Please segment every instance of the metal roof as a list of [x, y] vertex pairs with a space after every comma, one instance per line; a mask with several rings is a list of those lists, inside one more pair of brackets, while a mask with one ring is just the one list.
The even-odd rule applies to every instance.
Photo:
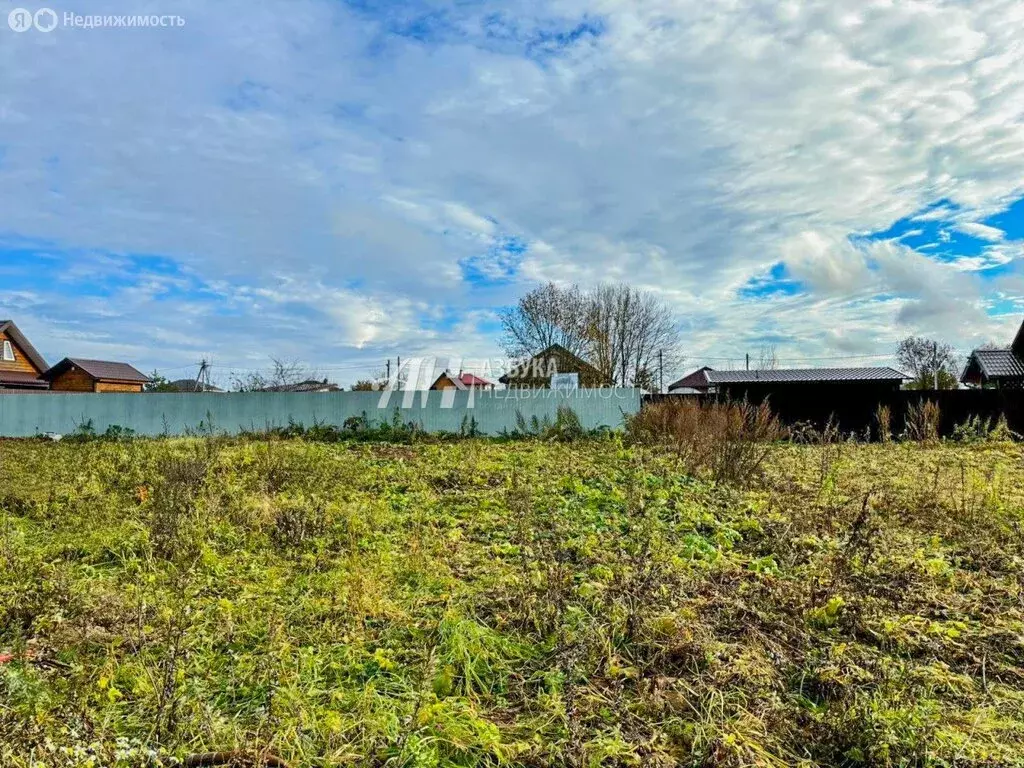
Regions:
[[51, 379], [71, 366], [75, 366], [82, 370], [94, 379], [99, 380], [125, 382], [146, 383], [151, 380], [132, 366], [125, 363], [75, 358], [66, 358], [42, 374], [44, 379]]
[[709, 382], [706, 373], [712, 370], [710, 367], [705, 366], [670, 384], [668, 389], [670, 393], [681, 389], [698, 388], [706, 388]]
[[315, 393], [334, 392], [341, 391], [338, 386], [325, 379], [321, 381], [315, 380], [308, 380], [295, 383], [275, 385], [270, 386], [259, 389], [260, 392], [277, 393]]
[[1024, 378], [1024, 363], [1015, 355], [1011, 349], [977, 349], [972, 354], [972, 358], [976, 361], [984, 376], [988, 378], [1004, 378], [1008, 377], [1019, 378]]
[[0, 390], [6, 386], [20, 388], [33, 388], [46, 389], [48, 386], [47, 382], [39, 378], [33, 374], [22, 372], [4, 371], [0, 373]]
[[830, 368], [720, 371], [707, 369], [706, 374], [710, 385], [750, 383], [771, 383], [794, 382], [815, 383], [830, 382], [887, 381], [901, 381], [907, 378], [904, 374], [890, 367], [860, 367], [856, 368]]
[[203, 392], [212, 393], [222, 393], [223, 390], [211, 384], [207, 384], [204, 382], [198, 382], [194, 379], [181, 379], [168, 382], [168, 386], [172, 387], [180, 392], [193, 393], [199, 393]]

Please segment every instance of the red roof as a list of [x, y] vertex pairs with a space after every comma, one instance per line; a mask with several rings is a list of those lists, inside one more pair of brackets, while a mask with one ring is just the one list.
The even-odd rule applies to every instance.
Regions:
[[468, 387], [480, 386], [481, 387], [493, 386], [492, 383], [471, 373], [462, 373], [459, 377], [462, 384]]

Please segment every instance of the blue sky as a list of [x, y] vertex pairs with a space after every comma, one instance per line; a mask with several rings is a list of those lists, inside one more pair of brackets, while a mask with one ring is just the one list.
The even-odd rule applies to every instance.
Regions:
[[[1024, 316], [1024, 130], [1024, 56], [1019, 49], [1024, 13], [1020, 2], [787, 2], [748, 0], [725, 4], [677, 0], [476, 0], [472, 2], [293, 0], [149, 3], [146, 12], [180, 14], [185, 27], [12, 32], [3, 22], [14, 3], [2, 0], [0, 18], [0, 317], [13, 317], [49, 359], [72, 355], [130, 360], [145, 369], [186, 376], [206, 356], [220, 373], [267, 367], [271, 357], [302, 361], [345, 384], [398, 356], [457, 356], [470, 361], [500, 355], [498, 312], [543, 280], [586, 285], [623, 279], [657, 293], [678, 312], [688, 368], [709, 362], [723, 366], [772, 342], [784, 363], [881, 361], [907, 333], [937, 336], [964, 350], [986, 341], [1007, 342]], [[139, 12], [128, 4], [96, 0], [87, 11], [101, 15]]]

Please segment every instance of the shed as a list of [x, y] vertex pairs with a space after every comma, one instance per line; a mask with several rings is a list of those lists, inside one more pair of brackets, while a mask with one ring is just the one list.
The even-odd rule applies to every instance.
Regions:
[[52, 391], [111, 393], [109, 392], [134, 393], [142, 392], [144, 385], [149, 382], [149, 378], [127, 363], [74, 358], [65, 358], [44, 373], [41, 377], [49, 382]]
[[705, 366], [671, 385], [670, 392], [687, 387], [702, 392], [723, 394], [732, 399], [748, 399], [755, 403], [780, 394], [805, 397], [817, 394], [835, 398], [846, 392], [862, 397], [866, 393], [877, 395], [898, 391], [907, 377], [901, 372], [889, 367], [821, 368], [757, 370], [715, 370]]

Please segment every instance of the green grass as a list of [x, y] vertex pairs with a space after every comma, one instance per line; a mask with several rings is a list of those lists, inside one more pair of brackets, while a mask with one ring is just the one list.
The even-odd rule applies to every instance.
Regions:
[[567, 444], [537, 441], [394, 445], [210, 439], [57, 444], [0, 442], [0, 652], [15, 657], [0, 665], [0, 766], [169, 766], [193, 753], [237, 749], [276, 753], [296, 766], [1024, 765], [1024, 466], [1020, 447], [1010, 444], [776, 446], [757, 481], [744, 490], [685, 475], [672, 456], [632, 448], [612, 437]]

